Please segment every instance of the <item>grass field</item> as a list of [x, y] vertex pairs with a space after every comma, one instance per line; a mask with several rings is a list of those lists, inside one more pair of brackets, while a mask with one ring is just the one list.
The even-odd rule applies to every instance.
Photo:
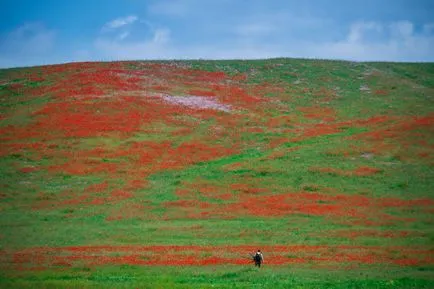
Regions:
[[[80, 63], [0, 70], [0, 288], [434, 288], [434, 64], [372, 63], [292, 59], [272, 59], [249, 61], [193, 61]], [[255, 268], [248, 256], [258, 249], [263, 251], [265, 261], [261, 269]]]

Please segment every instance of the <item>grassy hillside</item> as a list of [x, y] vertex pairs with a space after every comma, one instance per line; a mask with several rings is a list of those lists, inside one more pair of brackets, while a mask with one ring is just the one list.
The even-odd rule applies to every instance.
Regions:
[[[133, 288], [137, 287], [178, 288], [289, 288], [434, 288], [434, 64], [366, 63], [288, 59], [247, 61], [194, 61], [83, 63], [0, 70], [0, 288]], [[264, 252], [265, 264], [260, 270], [255, 268], [247, 256], [259, 248]]]

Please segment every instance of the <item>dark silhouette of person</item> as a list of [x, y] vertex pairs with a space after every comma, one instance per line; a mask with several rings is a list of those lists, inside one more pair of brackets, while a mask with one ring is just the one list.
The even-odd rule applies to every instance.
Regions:
[[262, 252], [258, 249], [258, 251], [254, 254], [253, 259], [255, 263], [255, 266], [261, 267], [261, 265], [264, 260]]

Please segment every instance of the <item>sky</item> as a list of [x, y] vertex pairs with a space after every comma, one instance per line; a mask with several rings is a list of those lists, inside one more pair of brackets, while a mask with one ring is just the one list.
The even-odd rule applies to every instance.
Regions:
[[232, 0], [78, 0], [70, 1], [48, 0], [1, 0], [0, 19], [0, 68], [84, 61], [141, 60], [168, 59], [250, 59], [284, 57], [351, 60], [360, 61], [434, 62], [434, 0]]

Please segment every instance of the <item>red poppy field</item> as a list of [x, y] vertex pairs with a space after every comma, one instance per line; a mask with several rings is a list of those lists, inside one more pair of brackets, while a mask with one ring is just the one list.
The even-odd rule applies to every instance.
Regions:
[[[0, 70], [0, 228], [0, 288], [148, 288], [271, 288], [431, 288], [434, 284], [434, 64], [372, 63], [287, 59], [248, 61], [191, 61], [80, 63]], [[264, 252], [263, 268], [255, 268], [248, 256], [258, 249]]]

